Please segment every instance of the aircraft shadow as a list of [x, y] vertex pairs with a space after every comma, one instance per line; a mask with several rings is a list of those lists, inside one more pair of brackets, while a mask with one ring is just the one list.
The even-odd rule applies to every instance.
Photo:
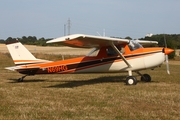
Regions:
[[[126, 84], [125, 85], [126, 76], [104, 76], [106, 77], [101, 77], [93, 79], [87, 80], [67, 80], [61, 81], [63, 80], [54, 81], [50, 81], [46, 79], [37, 79], [25, 80], [22, 82], [18, 82], [17, 79], [7, 79], [11, 81], [7, 83], [30, 83], [34, 82], [35, 83], [48, 81], [51, 82], [61, 82], [61, 84], [59, 84], [51, 86], [45, 87], [46, 88], [72, 88], [86, 85], [90, 85], [104, 83], [124, 83], [125, 86]], [[151, 83], [160, 83], [157, 81], [153, 81], [149, 82], [146, 83], [150, 84]], [[147, 82], [141, 82], [143, 81], [138, 80], [138, 82], [145, 83]]]
[[7, 83], [22, 83], [35, 82], [43, 82], [47, 80], [39, 79], [35, 79], [29, 80], [25, 80], [22, 82], [18, 82], [18, 80], [16, 79], [8, 79], [8, 80], [12, 81]]
[[126, 76], [111, 76], [109, 77], [101, 77], [93, 79], [87, 80], [75, 80], [67, 81], [69, 80], [65, 81], [60, 81], [62, 82], [66, 82], [61, 84], [60, 84], [52, 86], [47, 87], [50, 88], [72, 88], [86, 85], [90, 85], [102, 83], [115, 83], [124, 82], [125, 84], [125, 80]]

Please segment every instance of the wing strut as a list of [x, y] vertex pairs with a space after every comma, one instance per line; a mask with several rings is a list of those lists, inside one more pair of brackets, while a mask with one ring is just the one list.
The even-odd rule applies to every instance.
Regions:
[[110, 42], [112, 47], [120, 56], [127, 65], [130, 69], [132, 67], [125, 58], [122, 54], [114, 44], [113, 42]]

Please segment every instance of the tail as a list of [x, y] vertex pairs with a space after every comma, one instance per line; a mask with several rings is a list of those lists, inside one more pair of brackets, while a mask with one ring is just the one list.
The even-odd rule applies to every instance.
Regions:
[[12, 43], [7, 43], [6, 45], [14, 62], [16, 66], [17, 65], [21, 65], [30, 64], [40, 63], [47, 62], [46, 60], [43, 60], [35, 58], [30, 52], [31, 51], [29, 51], [17, 40]]

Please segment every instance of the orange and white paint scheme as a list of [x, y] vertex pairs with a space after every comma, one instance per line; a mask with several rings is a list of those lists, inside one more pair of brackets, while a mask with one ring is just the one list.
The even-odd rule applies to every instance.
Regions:
[[[80, 34], [73, 34], [75, 35], [70, 35], [54, 39], [46, 42], [49, 43], [58, 43], [64, 45], [73, 47], [86, 48], [95, 48], [85, 56], [71, 59], [56, 61], [51, 61], [39, 59], [35, 58], [18, 40], [12, 43], [7, 43], [7, 47], [16, 66], [5, 68], [11, 70], [15, 70], [24, 75], [23, 77], [18, 79], [19, 82], [22, 82], [25, 77], [29, 75], [44, 74], [55, 74], [55, 73], [59, 74], [80, 73], [92, 73], [127, 72], [128, 76], [126, 79], [126, 85], [137, 85], [137, 79], [131, 73], [135, 72], [141, 76], [141, 80], [147, 82], [151, 81], [150, 75], [146, 74], [141, 74], [140, 71], [146, 69], [153, 69], [160, 66], [166, 60], [168, 64], [168, 60], [167, 55], [174, 51], [174, 50], [167, 48], [157, 47], [145, 48], [141, 45], [148, 44], [157, 44], [157, 41], [133, 40], [123, 39], [104, 37], [88, 35]], [[167, 63], [167, 70], [169, 74], [169, 68]]]

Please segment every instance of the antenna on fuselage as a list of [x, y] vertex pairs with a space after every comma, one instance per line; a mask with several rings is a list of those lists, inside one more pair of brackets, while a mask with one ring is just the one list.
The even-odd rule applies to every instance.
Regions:
[[103, 31], [103, 37], [107, 36], [106, 35], [105, 32], [105, 28]]
[[[105, 29], [103, 29], [103, 36], [104, 38], [106, 36]], [[102, 36], [99, 32], [96, 33], [100, 36]]]
[[98, 32], [96, 33], [100, 36], [102, 35]]

